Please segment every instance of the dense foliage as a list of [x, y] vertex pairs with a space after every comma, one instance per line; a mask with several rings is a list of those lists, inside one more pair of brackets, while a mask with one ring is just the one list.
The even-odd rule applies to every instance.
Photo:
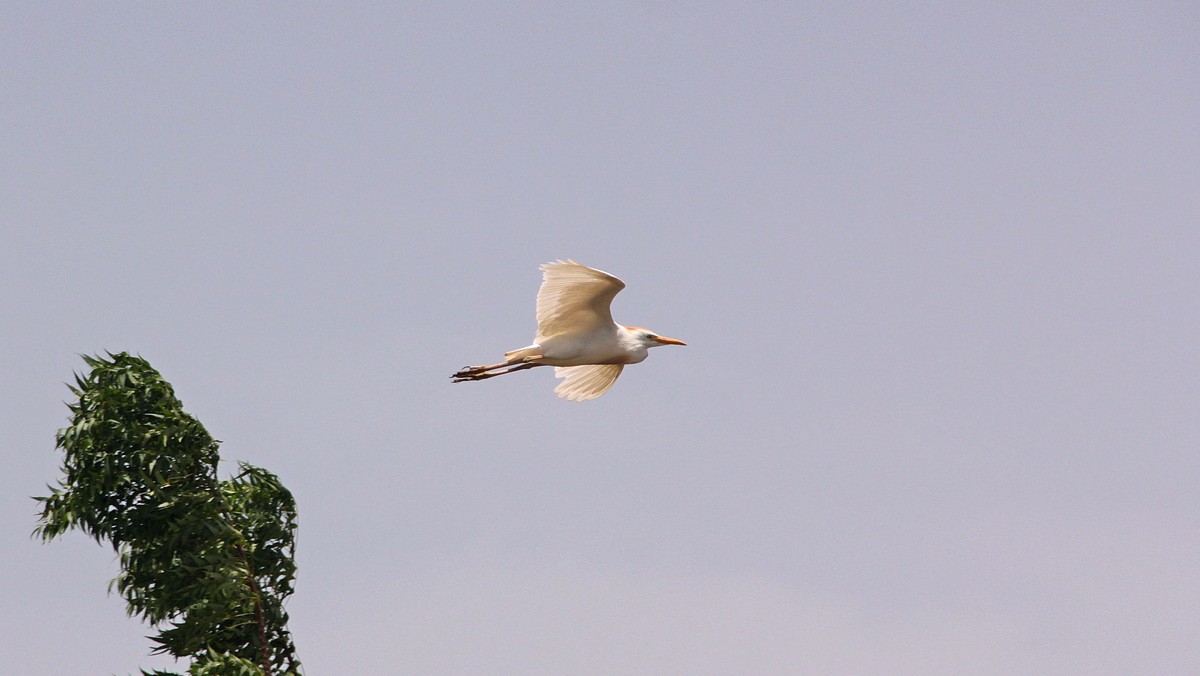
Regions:
[[57, 433], [57, 446], [64, 452], [63, 477], [47, 497], [37, 498], [43, 508], [36, 532], [48, 541], [76, 527], [100, 542], [107, 540], [119, 556], [122, 571], [112, 584], [126, 601], [128, 612], [150, 622], [156, 630], [154, 652], [192, 659], [189, 674], [298, 674], [300, 666], [288, 628], [284, 602], [293, 593], [296, 508], [292, 495], [271, 472], [240, 462], [238, 474], [225, 482], [217, 480], [218, 444], [195, 418], [186, 413], [169, 383], [143, 358], [121, 353], [103, 358], [83, 357], [91, 370], [86, 376], [76, 375], [70, 425]]

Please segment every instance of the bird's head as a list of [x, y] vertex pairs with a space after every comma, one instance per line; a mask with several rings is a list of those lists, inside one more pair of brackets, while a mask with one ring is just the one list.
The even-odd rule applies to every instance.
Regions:
[[666, 345], [678, 345], [683, 346], [687, 343], [677, 339], [662, 336], [651, 330], [640, 327], [630, 327], [626, 326], [625, 328], [643, 347], [648, 348]]

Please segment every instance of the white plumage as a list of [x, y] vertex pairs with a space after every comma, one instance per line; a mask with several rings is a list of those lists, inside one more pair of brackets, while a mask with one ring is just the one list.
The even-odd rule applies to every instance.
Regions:
[[569, 400], [580, 401], [596, 398], [605, 393], [614, 383], [624, 368], [624, 364], [598, 364], [594, 365], [555, 367], [555, 376], [564, 380], [555, 389], [556, 394]]
[[617, 324], [612, 317], [610, 307], [612, 300], [625, 284], [613, 275], [566, 259], [542, 265], [543, 281], [537, 296], [536, 313], [538, 325], [533, 344], [505, 353], [505, 361], [493, 365], [466, 367], [452, 376], [453, 382], [475, 381], [540, 366], [555, 366], [556, 377], [564, 379], [554, 391], [561, 397], [577, 402], [601, 396], [612, 386], [626, 364], [639, 363], [646, 358], [649, 348], [664, 345], [685, 345], [682, 341], [660, 336], [647, 329]]
[[568, 259], [540, 265], [544, 279], [537, 295], [536, 312], [538, 327], [535, 342], [560, 334], [577, 334], [582, 332], [606, 329], [615, 324], [612, 317], [610, 306], [617, 293], [626, 287], [621, 280], [607, 273], [580, 264]]

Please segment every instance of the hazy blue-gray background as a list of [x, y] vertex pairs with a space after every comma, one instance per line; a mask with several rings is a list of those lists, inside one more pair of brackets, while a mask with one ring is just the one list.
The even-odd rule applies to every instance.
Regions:
[[[997, 4], [938, 3], [410, 4], [6, 4], [0, 11], [0, 343], [3, 347], [0, 671], [21, 676], [124, 673], [171, 662], [146, 658], [148, 643], [105, 584], [117, 571], [112, 553], [77, 533], [46, 547], [31, 539], [37, 495], [59, 474], [53, 443], [79, 353], [128, 350], [146, 356], [223, 445], [223, 455], [275, 470], [300, 501], [298, 590], [289, 607], [308, 674], [999, 674], [1200, 673], [1200, 352], [1200, 10], [1194, 2]], [[539, 263], [562, 256], [613, 272], [629, 284], [614, 305], [615, 318], [687, 340], [689, 347], [656, 350], [600, 400], [577, 404], [556, 399], [549, 370], [452, 387], [448, 374], [530, 342]]]

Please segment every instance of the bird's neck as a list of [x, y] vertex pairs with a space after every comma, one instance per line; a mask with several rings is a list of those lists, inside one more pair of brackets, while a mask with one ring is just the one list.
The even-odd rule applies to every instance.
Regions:
[[640, 337], [638, 333], [628, 327], [619, 325], [618, 338], [624, 352], [629, 363], [638, 363], [646, 359], [648, 352], [648, 347]]

